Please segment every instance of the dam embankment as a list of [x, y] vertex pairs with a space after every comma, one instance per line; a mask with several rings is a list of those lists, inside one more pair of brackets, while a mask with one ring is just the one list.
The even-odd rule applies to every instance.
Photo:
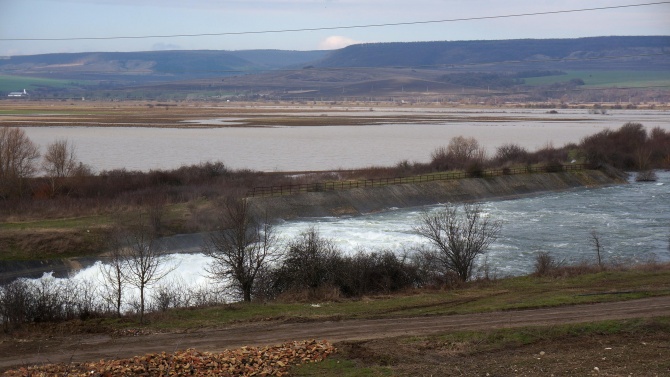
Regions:
[[392, 208], [407, 208], [449, 202], [465, 202], [492, 199], [512, 199], [545, 192], [560, 191], [578, 188], [592, 188], [627, 183], [626, 174], [605, 170], [579, 170], [579, 171], [509, 175], [481, 178], [468, 178], [409, 184], [400, 184], [369, 188], [356, 188], [338, 191], [313, 192], [273, 197], [258, 197], [248, 198], [253, 212], [275, 219], [286, 219], [339, 216], [352, 216], [383, 211]]

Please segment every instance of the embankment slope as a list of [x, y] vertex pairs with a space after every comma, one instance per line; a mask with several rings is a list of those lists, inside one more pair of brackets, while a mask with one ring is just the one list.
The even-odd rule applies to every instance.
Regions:
[[511, 199], [544, 192], [559, 191], [580, 188], [589, 188], [628, 183], [623, 175], [599, 170], [584, 170], [572, 172], [544, 173], [513, 175], [506, 175], [493, 177], [460, 179], [411, 184], [402, 184], [371, 188], [358, 188], [339, 191], [313, 192], [277, 197], [256, 197], [248, 199], [252, 209], [257, 214], [262, 214], [271, 218], [292, 219], [296, 218], [358, 215], [383, 211], [392, 208], [405, 208], [449, 202], [464, 202], [491, 199]]

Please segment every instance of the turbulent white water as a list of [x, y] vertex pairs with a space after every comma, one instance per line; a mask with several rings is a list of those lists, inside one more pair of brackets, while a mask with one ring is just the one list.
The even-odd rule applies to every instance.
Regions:
[[[500, 275], [516, 275], [528, 273], [533, 269], [534, 256], [540, 251], [550, 252], [556, 259], [571, 263], [585, 261], [595, 262], [596, 255], [590, 243], [590, 233], [594, 230], [599, 234], [604, 250], [603, 258], [605, 262], [630, 263], [642, 262], [654, 259], [666, 261], [670, 259], [670, 172], [658, 172], [659, 181], [651, 183], [638, 183], [595, 189], [579, 189], [512, 200], [483, 202], [484, 211], [493, 218], [503, 220], [502, 234], [492, 246], [488, 255], [488, 265]], [[440, 211], [441, 205], [415, 209], [399, 209], [377, 214], [351, 218], [325, 218], [283, 223], [279, 228], [282, 234], [293, 236], [312, 225], [316, 226], [321, 234], [336, 241], [341, 249], [352, 252], [358, 249], [372, 250], [385, 249], [396, 251], [413, 250], [428, 243], [414, 233], [413, 229], [418, 223], [422, 211]]]
[[[483, 207], [488, 215], [504, 222], [501, 234], [489, 251], [487, 260], [490, 270], [500, 276], [518, 275], [532, 272], [535, 255], [540, 251], [548, 252], [557, 259], [570, 263], [585, 261], [596, 263], [596, 254], [589, 240], [592, 229], [598, 232], [604, 249], [603, 262], [629, 264], [653, 260], [670, 262], [670, 172], [658, 172], [659, 181], [650, 183], [637, 183], [594, 189], [581, 189], [539, 195], [522, 199], [483, 202]], [[316, 227], [321, 235], [332, 240], [343, 252], [372, 251], [385, 249], [397, 252], [411, 252], [428, 243], [414, 233], [413, 229], [418, 223], [422, 211], [438, 211], [443, 207], [436, 205], [423, 208], [390, 210], [386, 212], [347, 218], [323, 218], [284, 222], [277, 226], [277, 230], [284, 240], [291, 239], [312, 226]], [[204, 274], [204, 269], [211, 260], [202, 254], [174, 254], [168, 263], [179, 266], [167, 276], [162, 284], [174, 282], [183, 286], [201, 286], [216, 285]], [[101, 284], [99, 263], [78, 273], [71, 278]], [[129, 290], [129, 294], [137, 296], [137, 290]]]

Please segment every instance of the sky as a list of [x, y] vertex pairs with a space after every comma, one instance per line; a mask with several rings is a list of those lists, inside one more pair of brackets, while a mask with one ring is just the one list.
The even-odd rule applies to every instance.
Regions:
[[[335, 49], [358, 43], [535, 38], [569, 38], [620, 35], [670, 35], [670, 0], [661, 4], [625, 8], [543, 15], [372, 27], [343, 28], [339, 27], [448, 20], [585, 9], [661, 2], [652, 0], [567, 0], [559, 1], [537, 0], [268, 0], [261, 1], [246, 0], [0, 0], [0, 56], [8, 56], [63, 52], [184, 50], [202, 49], [219, 50], [277, 49], [288, 50], [322, 50]], [[220, 34], [215, 36], [99, 39], [72, 39], [77, 38], [171, 36], [184, 34]], [[12, 39], [69, 38], [67, 41], [12, 40]], [[325, 30], [274, 32], [267, 31], [305, 29], [329, 28]]]

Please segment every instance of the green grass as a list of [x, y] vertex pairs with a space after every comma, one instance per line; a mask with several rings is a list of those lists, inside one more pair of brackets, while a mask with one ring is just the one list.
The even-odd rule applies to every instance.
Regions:
[[670, 268], [653, 271], [614, 271], [583, 275], [567, 278], [539, 278], [528, 276], [503, 279], [490, 283], [470, 283], [466, 288], [447, 291], [421, 291], [415, 294], [373, 297], [363, 299], [321, 303], [317, 307], [309, 303], [240, 303], [200, 309], [177, 309], [155, 314], [151, 326], [163, 329], [176, 329], [220, 326], [236, 322], [258, 321], [272, 319], [299, 321], [314, 321], [330, 319], [381, 318], [436, 315], [463, 314], [481, 312], [548, 307], [575, 304], [625, 300], [670, 294]]
[[29, 93], [31, 89], [34, 89], [39, 87], [66, 88], [94, 83], [92, 82], [80, 80], [72, 80], [52, 79], [32, 77], [0, 75], [0, 91], [6, 92], [17, 91], [21, 91], [25, 88]]
[[566, 75], [529, 78], [525, 79], [525, 83], [532, 86], [547, 85], [558, 83], [568, 82], [572, 79], [582, 79], [585, 83], [585, 87], [634, 87], [657, 86], [666, 86], [670, 87], [670, 71], [567, 71]]

